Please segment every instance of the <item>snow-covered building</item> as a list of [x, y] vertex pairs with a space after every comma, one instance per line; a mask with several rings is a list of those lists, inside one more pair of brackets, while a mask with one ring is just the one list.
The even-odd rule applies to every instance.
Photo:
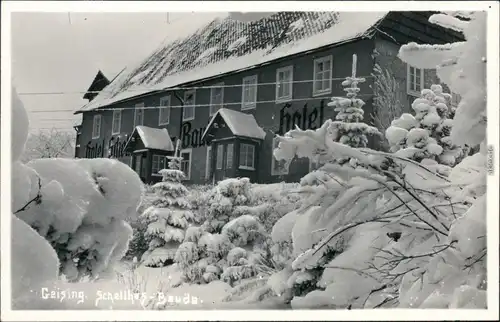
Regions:
[[400, 46], [409, 42], [439, 44], [463, 40], [462, 35], [429, 23], [430, 12], [279, 12], [255, 21], [243, 22], [227, 18], [217, 19], [185, 38], [164, 43], [138, 66], [124, 70], [84, 106], [74, 113], [83, 113], [78, 158], [116, 157], [134, 168], [145, 182], [159, 181], [161, 177], [157, 172], [167, 166], [166, 156], [172, 154], [178, 138], [181, 143], [182, 168], [189, 182], [198, 183], [217, 181], [227, 177], [249, 177], [252, 181], [265, 183], [297, 180], [309, 171], [311, 164], [308, 160], [296, 159], [286, 168], [274, 159], [272, 151], [276, 146], [275, 135], [285, 133], [296, 125], [303, 129], [316, 129], [327, 119], [335, 117], [334, 109], [328, 106], [331, 97], [344, 95], [342, 81], [351, 74], [352, 55], [357, 54], [357, 76], [366, 78], [359, 95], [365, 102], [365, 121], [369, 122], [375, 90], [372, 75], [375, 65], [388, 70], [401, 85], [403, 103], [409, 112], [411, 100], [419, 95], [420, 90], [436, 82], [435, 70], [421, 70], [405, 64], [397, 56]]

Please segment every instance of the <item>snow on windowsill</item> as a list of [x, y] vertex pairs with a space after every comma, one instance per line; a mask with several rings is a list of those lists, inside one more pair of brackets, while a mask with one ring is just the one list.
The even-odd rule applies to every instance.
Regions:
[[255, 169], [256, 168], [245, 166], [239, 166], [239, 169], [244, 170], [254, 171]]

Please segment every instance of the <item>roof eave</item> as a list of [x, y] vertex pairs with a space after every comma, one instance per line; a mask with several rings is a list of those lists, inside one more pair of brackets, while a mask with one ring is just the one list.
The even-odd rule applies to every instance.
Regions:
[[372, 30], [374, 26], [372, 26], [363, 34], [359, 36], [339, 42], [319, 47], [309, 50], [284, 56], [258, 64], [216, 75], [195, 80], [179, 84], [159, 90], [155, 90], [135, 96], [126, 98], [89, 110], [79, 110], [73, 113], [77, 114], [94, 111], [96, 110], [143, 97], [152, 95], [166, 91], [173, 87], [180, 87], [207, 81], [236, 74], [245, 71], [266, 66], [283, 60], [306, 55], [313, 52], [344, 45], [358, 41], [372, 38], [376, 30]]

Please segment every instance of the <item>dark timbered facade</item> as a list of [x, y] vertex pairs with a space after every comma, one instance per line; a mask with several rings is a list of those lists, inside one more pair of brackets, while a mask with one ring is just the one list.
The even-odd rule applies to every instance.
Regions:
[[[365, 102], [365, 121], [370, 124], [375, 90], [372, 74], [376, 64], [389, 71], [399, 84], [406, 111], [420, 90], [437, 82], [434, 70], [420, 70], [405, 64], [397, 58], [399, 47], [409, 42], [442, 44], [463, 39], [460, 34], [448, 31], [428, 22], [431, 12], [347, 13], [281, 12], [248, 24], [229, 19], [216, 20], [189, 37], [161, 47], [136, 68], [123, 72], [103, 88], [90, 87], [88, 92], [102, 91], [95, 96], [89, 95], [89, 103], [74, 113], [83, 113], [83, 121], [79, 128], [77, 158], [111, 157], [119, 159], [134, 168], [145, 182], [154, 182], [160, 179], [156, 172], [167, 166], [166, 156], [173, 154], [177, 140], [184, 160], [182, 166], [189, 182], [197, 184], [218, 181], [228, 177], [249, 177], [253, 182], [266, 183], [285, 181], [297, 181], [316, 165], [305, 159], [296, 159], [286, 168], [274, 159], [272, 152], [276, 145], [275, 136], [298, 126], [303, 129], [317, 129], [325, 120], [335, 117], [335, 113], [328, 103], [332, 96], [344, 96], [342, 80], [351, 74], [353, 53], [357, 55], [357, 75], [367, 79], [361, 86], [360, 96]], [[365, 21], [365, 27], [359, 27], [358, 21]]]

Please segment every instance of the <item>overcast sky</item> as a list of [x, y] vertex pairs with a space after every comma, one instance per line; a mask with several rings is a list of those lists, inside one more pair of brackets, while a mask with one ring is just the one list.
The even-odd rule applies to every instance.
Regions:
[[73, 115], [73, 111], [77, 109], [88, 101], [82, 99], [83, 93], [73, 93], [85, 91], [90, 85], [99, 68], [108, 78], [112, 78], [127, 65], [133, 65], [144, 59], [166, 38], [181, 36], [194, 31], [203, 24], [218, 16], [224, 16], [228, 13], [172, 13], [167, 17], [167, 13], [70, 13], [12, 13], [12, 73], [14, 84], [19, 93], [36, 92], [74, 92], [63, 95], [21, 95], [20, 97], [29, 113], [31, 130], [44, 129], [53, 127], [72, 130], [72, 126], [80, 121], [81, 117]]

